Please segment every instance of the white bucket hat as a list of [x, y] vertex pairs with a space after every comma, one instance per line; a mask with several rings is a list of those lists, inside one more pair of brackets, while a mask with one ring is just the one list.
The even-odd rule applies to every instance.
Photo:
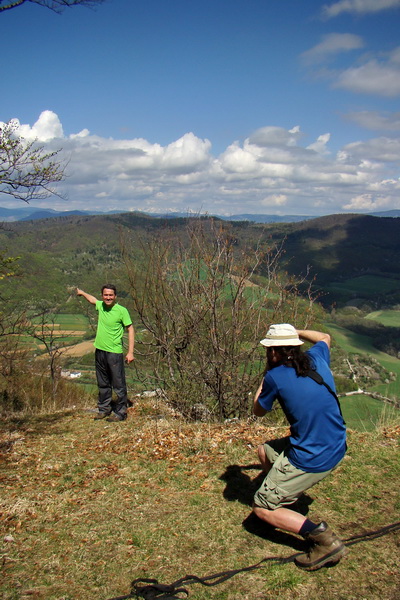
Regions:
[[292, 325], [288, 324], [276, 324], [270, 326], [265, 338], [260, 341], [262, 345], [267, 347], [278, 346], [295, 346], [303, 344], [304, 342], [300, 340], [298, 335], [295, 329]]

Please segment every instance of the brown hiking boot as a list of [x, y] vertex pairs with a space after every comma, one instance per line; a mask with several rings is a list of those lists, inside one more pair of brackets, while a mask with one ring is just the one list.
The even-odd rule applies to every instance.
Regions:
[[94, 417], [94, 420], [100, 420], [105, 418], [109, 416], [112, 413], [102, 412], [99, 411]]
[[321, 522], [312, 532], [308, 534], [306, 538], [310, 541], [312, 545], [308, 553], [299, 556], [295, 558], [295, 564], [301, 568], [310, 571], [316, 570], [328, 564], [336, 564], [348, 552], [342, 541], [336, 536], [325, 522]]
[[106, 420], [108, 422], [120, 422], [124, 420], [123, 418], [115, 414], [111, 414]]

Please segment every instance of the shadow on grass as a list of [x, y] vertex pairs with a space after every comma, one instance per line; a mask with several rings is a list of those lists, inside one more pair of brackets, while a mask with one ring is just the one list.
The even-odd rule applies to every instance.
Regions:
[[[217, 573], [200, 577], [193, 575], [187, 575], [168, 585], [159, 583], [157, 579], [136, 579], [131, 582], [131, 592], [126, 595], [107, 599], [110, 600], [127, 600], [131, 598], [150, 600], [176, 600], [189, 595], [188, 590], [182, 585], [200, 584], [204, 586], [211, 587], [215, 586], [228, 580], [237, 574], [254, 571], [260, 569], [267, 563], [274, 563], [279, 566], [293, 562], [298, 555], [297, 553], [287, 557], [266, 557], [257, 563], [249, 566]], [[400, 521], [381, 528], [377, 530], [356, 535], [344, 541], [345, 545], [348, 546], [362, 542], [370, 541], [388, 534], [396, 532], [400, 529]], [[323, 569], [335, 567], [338, 563], [330, 563], [324, 564]]]
[[12, 416], [2, 421], [0, 425], [0, 432], [7, 432], [11, 429], [33, 437], [36, 436], [42, 436], [49, 433], [54, 434], [56, 433], [61, 434], [65, 432], [66, 428], [65, 427], [60, 427], [66, 417], [76, 414], [76, 409], [70, 409], [49, 414], [31, 415]]
[[[227, 466], [226, 470], [219, 478], [220, 480], [225, 482], [226, 486], [223, 492], [223, 497], [229, 501], [238, 501], [242, 504], [248, 506], [252, 506], [254, 494], [260, 486], [265, 476], [261, 469], [261, 464], [251, 464], [242, 466], [238, 465], [231, 465]], [[261, 472], [253, 479], [244, 471], [257, 470]]]
[[[223, 492], [223, 497], [229, 501], [238, 501], [247, 506], [251, 507], [253, 503], [253, 498], [255, 493], [260, 486], [266, 475], [261, 471], [253, 480], [245, 471], [261, 470], [261, 464], [251, 464], [249, 465], [229, 465], [219, 479], [225, 482], [226, 486]], [[305, 547], [305, 541], [297, 537], [279, 530], [269, 525], [257, 517], [254, 513], [250, 513], [250, 515], [243, 521], [242, 525], [248, 532], [261, 538], [279, 544], [288, 546], [300, 551], [304, 551]], [[299, 500], [290, 506], [290, 508], [306, 516], [313, 499], [304, 493]]]

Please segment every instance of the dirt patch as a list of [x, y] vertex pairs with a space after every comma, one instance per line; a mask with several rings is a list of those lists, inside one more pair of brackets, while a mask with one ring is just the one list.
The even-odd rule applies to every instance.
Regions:
[[[85, 332], [81, 330], [61, 330], [57, 327], [57, 335], [63, 335], [72, 337], [77, 336], [83, 336]], [[35, 333], [39, 335], [43, 332], [39, 330], [38, 329]], [[45, 328], [50, 330], [50, 326]]]
[[84, 341], [82, 342], [77, 344], [73, 346], [68, 347], [63, 353], [64, 356], [82, 356], [94, 351], [93, 341]]

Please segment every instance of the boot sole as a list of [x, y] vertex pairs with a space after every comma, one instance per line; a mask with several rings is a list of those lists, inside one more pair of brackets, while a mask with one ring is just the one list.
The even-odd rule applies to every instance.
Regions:
[[295, 565], [304, 570], [310, 571], [314, 571], [319, 569], [329, 564], [333, 565], [337, 563], [348, 554], [348, 550], [345, 546], [341, 546], [331, 553], [323, 557], [319, 560], [312, 563], [304, 564], [300, 562], [295, 559]]

